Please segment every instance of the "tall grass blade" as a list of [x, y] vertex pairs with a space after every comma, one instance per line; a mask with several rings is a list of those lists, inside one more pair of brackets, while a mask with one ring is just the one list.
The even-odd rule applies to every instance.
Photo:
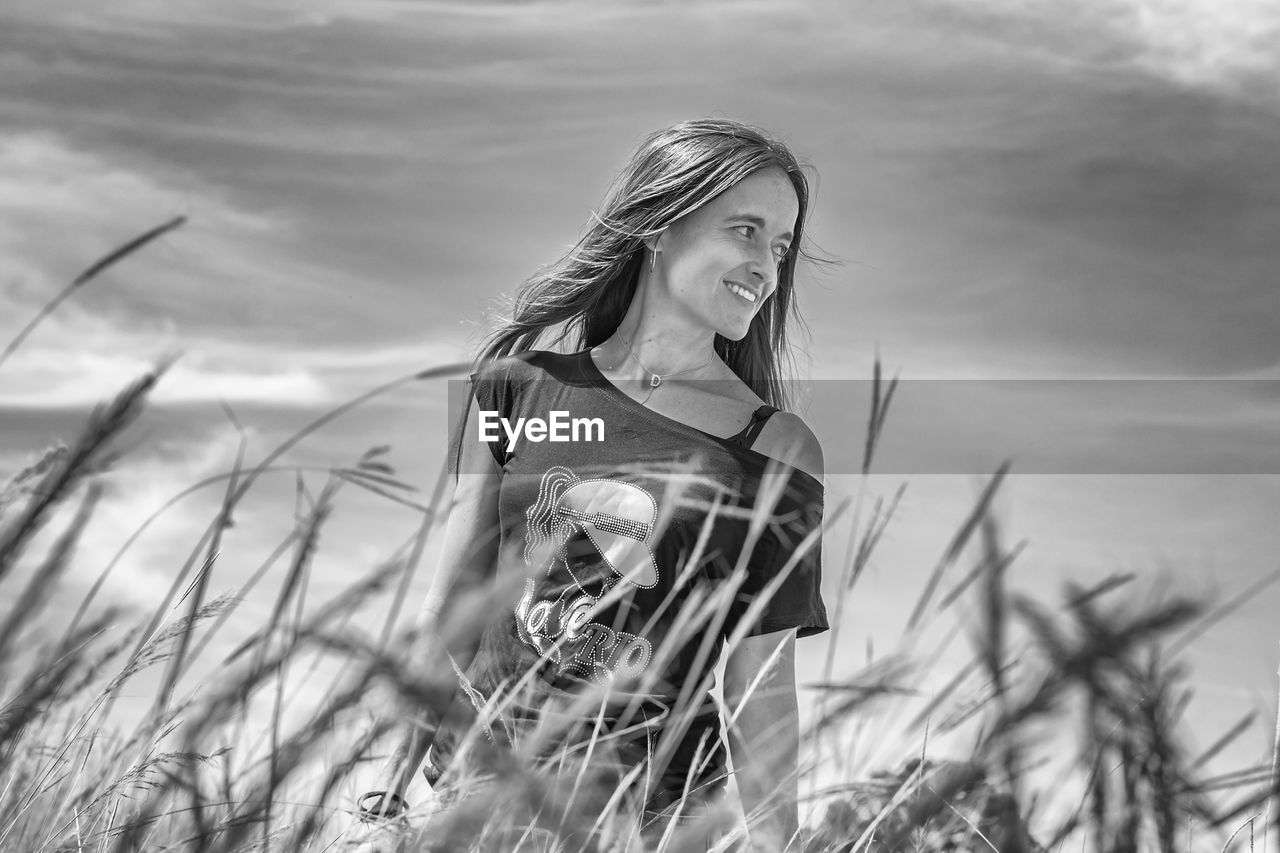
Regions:
[[179, 215], [158, 226], [151, 229], [119, 246], [92, 264], [77, 276], [45, 306], [36, 315], [0, 353], [0, 366], [10, 357], [40, 323], [77, 290], [107, 269], [160, 237], [185, 223], [187, 216]]
[[997, 470], [985, 487], [970, 514], [950, 541], [942, 557], [932, 572], [907, 622], [907, 630], [911, 631], [917, 626], [946, 569], [956, 561], [970, 539], [990, 510], [991, 503], [999, 487], [1010, 468], [1011, 462], [1005, 461]]
[[36, 569], [22, 592], [12, 604], [10, 611], [0, 625], [0, 660], [8, 657], [10, 644], [21, 629], [42, 611], [59, 580], [69, 567], [71, 556], [104, 490], [99, 483], [92, 483], [86, 493], [74, 517], [53, 545], [44, 561]]
[[[1272, 749], [1269, 785], [1269, 796], [1267, 802], [1264, 819], [1264, 853], [1266, 852], [1267, 840], [1274, 832], [1276, 836], [1277, 849], [1280, 850], [1280, 666], [1277, 670], [1278, 683], [1276, 721]], [[1274, 811], [1275, 817], [1271, 817]]]
[[169, 366], [167, 361], [140, 378], [121, 392], [109, 404], [95, 408], [86, 426], [66, 454], [42, 477], [38, 486], [21, 511], [0, 528], [0, 582], [9, 573], [30, 540], [44, 525], [50, 512], [87, 476], [96, 472], [99, 457], [112, 441], [131, 424], [141, 412], [146, 398]]

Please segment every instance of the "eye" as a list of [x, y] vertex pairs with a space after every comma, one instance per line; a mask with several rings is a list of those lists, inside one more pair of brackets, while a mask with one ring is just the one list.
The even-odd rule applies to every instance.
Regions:
[[745, 238], [751, 238], [755, 232], [755, 226], [747, 224], [733, 226], [734, 230], [736, 230]]

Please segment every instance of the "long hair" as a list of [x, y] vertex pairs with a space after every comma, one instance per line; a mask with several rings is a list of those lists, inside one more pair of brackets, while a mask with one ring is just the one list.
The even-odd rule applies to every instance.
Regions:
[[619, 326], [635, 294], [645, 254], [645, 241], [757, 171], [775, 166], [786, 172], [797, 194], [800, 209], [793, 229], [792, 248], [781, 262], [774, 296], [754, 317], [745, 338], [737, 342], [716, 334], [713, 348], [731, 370], [766, 403], [786, 410], [789, 396], [784, 386], [779, 358], [792, 358], [787, 339], [787, 320], [794, 311], [794, 274], [798, 258], [807, 254], [801, 246], [809, 201], [809, 185], [801, 166], [786, 145], [759, 128], [726, 119], [707, 118], [683, 122], [648, 136], [615, 180], [587, 232], [562, 258], [525, 281], [517, 293], [510, 319], [488, 337], [478, 359], [479, 363], [535, 348], [546, 331], [560, 327], [554, 344], [576, 335], [576, 352], [603, 343]]

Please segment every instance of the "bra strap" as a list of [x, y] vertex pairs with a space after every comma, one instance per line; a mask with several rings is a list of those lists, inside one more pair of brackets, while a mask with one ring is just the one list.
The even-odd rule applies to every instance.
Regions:
[[738, 436], [733, 437], [735, 441], [742, 446], [749, 449], [771, 416], [780, 409], [766, 404], [753, 412], [751, 421]]

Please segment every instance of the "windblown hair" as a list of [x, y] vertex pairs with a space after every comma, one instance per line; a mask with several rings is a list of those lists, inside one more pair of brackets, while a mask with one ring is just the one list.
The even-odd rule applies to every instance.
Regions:
[[727, 366], [765, 402], [786, 410], [788, 401], [779, 359], [791, 357], [787, 336], [787, 319], [794, 310], [794, 274], [798, 258], [807, 255], [801, 247], [809, 201], [809, 185], [801, 166], [786, 145], [760, 129], [731, 120], [710, 118], [683, 122], [648, 136], [615, 180], [586, 234], [562, 258], [525, 281], [517, 293], [510, 319], [488, 337], [478, 358], [480, 363], [537, 347], [545, 332], [559, 327], [554, 344], [576, 335], [575, 352], [603, 343], [619, 326], [635, 294], [645, 256], [645, 242], [756, 171], [777, 166], [786, 172], [797, 194], [799, 211], [793, 230], [792, 248], [779, 266], [777, 288], [768, 303], [758, 312], [741, 342], [715, 335], [714, 348]]

